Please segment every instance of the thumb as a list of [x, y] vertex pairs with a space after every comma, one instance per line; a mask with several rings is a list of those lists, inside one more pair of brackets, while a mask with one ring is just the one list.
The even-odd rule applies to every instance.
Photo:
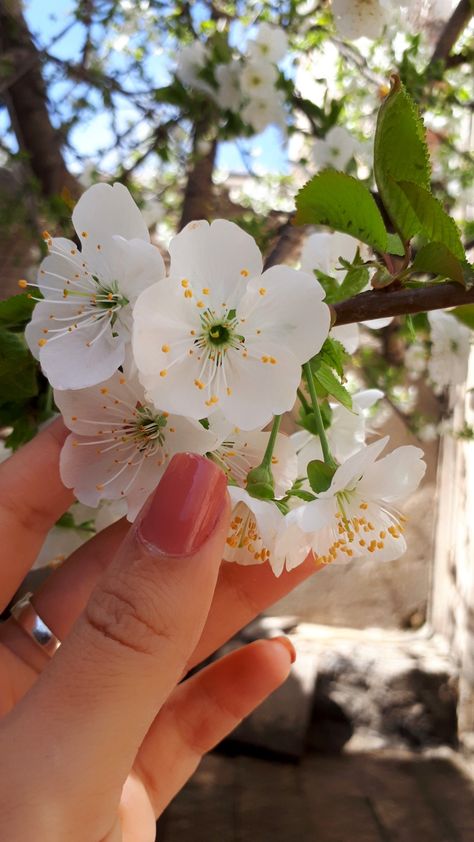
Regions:
[[[113, 562], [95, 590], [70, 635], [23, 703], [34, 707], [34, 741], [55, 746], [54, 762], [64, 787], [66, 775], [75, 790], [86, 785], [92, 767], [95, 779], [121, 785], [132, 765], [140, 744], [163, 703], [182, 675], [200, 636], [213, 595], [229, 520], [229, 503], [224, 473], [210, 460], [190, 454], [177, 454], [172, 460], [152, 498], [148, 501]], [[44, 756], [51, 762], [51, 748]], [[21, 703], [16, 710], [20, 716]]]

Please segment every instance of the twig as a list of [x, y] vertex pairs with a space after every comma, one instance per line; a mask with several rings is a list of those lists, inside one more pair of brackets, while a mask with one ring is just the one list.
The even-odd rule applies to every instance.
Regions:
[[446, 23], [441, 33], [431, 58], [430, 63], [440, 61], [446, 62], [451, 51], [474, 13], [474, 5], [473, 0], [460, 0], [449, 19]]
[[387, 289], [367, 291], [340, 302], [331, 305], [336, 317], [335, 324], [340, 325], [348, 324], [391, 316], [417, 313], [474, 303], [474, 286], [466, 290], [462, 285], [453, 282], [427, 285], [413, 289], [401, 289], [393, 290]]

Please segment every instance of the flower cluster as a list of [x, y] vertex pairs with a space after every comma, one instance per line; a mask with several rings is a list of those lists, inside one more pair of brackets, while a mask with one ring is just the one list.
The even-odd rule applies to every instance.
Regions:
[[[60, 468], [63, 481], [86, 507], [118, 506], [132, 521], [155, 487], [173, 454], [185, 450], [208, 456], [226, 472], [233, 511], [223, 559], [241, 564], [269, 563], [276, 575], [301, 564], [311, 551], [322, 564], [371, 557], [388, 561], [404, 552], [404, 518], [393, 505], [416, 488], [425, 470], [420, 449], [404, 446], [379, 459], [387, 438], [365, 445], [367, 414], [383, 393], [372, 389], [353, 395], [351, 408], [327, 401], [323, 423], [313, 376], [329, 344], [330, 316], [323, 287], [314, 275], [315, 261], [308, 256], [314, 247], [322, 254], [324, 241], [307, 243], [301, 271], [282, 265], [265, 269], [259, 249], [252, 237], [230, 221], [192, 222], [170, 241], [168, 270], [158, 249], [150, 243], [146, 226], [128, 191], [120, 185], [97, 184], [85, 191], [72, 216], [79, 244], [45, 234], [49, 253], [40, 266], [37, 286], [41, 292], [26, 337], [53, 388], [55, 402], [71, 432], [62, 450]], [[354, 257], [354, 242], [330, 239], [318, 264], [325, 270], [344, 254]], [[279, 432], [281, 416], [293, 408], [298, 395], [303, 407], [302, 431], [290, 436]]]
[[229, 61], [217, 64], [213, 63], [212, 51], [208, 46], [198, 41], [184, 47], [179, 55], [176, 72], [178, 79], [185, 85], [200, 91], [215, 101], [220, 108], [239, 115], [245, 124], [251, 127], [254, 132], [259, 133], [269, 125], [274, 124], [284, 128], [286, 120], [283, 94], [277, 87], [279, 73], [277, 65], [285, 56], [288, 46], [287, 36], [282, 29], [262, 22], [256, 32], [255, 37], [248, 42], [246, 54], [240, 54], [234, 58], [229, 52]]

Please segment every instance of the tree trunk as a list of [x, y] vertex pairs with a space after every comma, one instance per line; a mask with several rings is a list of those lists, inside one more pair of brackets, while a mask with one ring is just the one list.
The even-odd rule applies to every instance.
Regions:
[[43, 195], [48, 196], [59, 195], [65, 188], [75, 197], [81, 193], [79, 182], [67, 171], [61, 151], [61, 139], [51, 123], [48, 111], [46, 90], [41, 71], [41, 56], [33, 41], [22, 13], [19, 0], [0, 0], [0, 55], [2, 66], [0, 81], [0, 92], [5, 102], [20, 149], [27, 156], [32, 172], [38, 181]]
[[[179, 231], [191, 221], [203, 218], [207, 219], [212, 215], [214, 198], [213, 191], [213, 183], [212, 179], [217, 149], [217, 142], [215, 138], [210, 140], [206, 138], [208, 126], [203, 124], [197, 124], [194, 131], [192, 161], [188, 175], [185, 189]], [[205, 150], [201, 149], [205, 143]]]

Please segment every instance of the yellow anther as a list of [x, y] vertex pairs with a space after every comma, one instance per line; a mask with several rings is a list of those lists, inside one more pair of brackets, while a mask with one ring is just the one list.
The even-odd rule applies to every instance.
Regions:
[[46, 344], [47, 340], [43, 338], [42, 338], [38, 340], [38, 345], [39, 347], [43, 347]]
[[365, 539], [360, 539], [359, 541], [359, 545], [363, 547], [366, 546], [366, 542]]
[[261, 361], [264, 363], [268, 363], [270, 359], [267, 355], [263, 355], [261, 358]]
[[243, 277], [248, 277], [249, 275], [249, 271], [247, 269], [243, 269], [240, 271], [240, 275]]
[[227, 387], [226, 391], [228, 396], [231, 396], [232, 392], [232, 389], [229, 387]]
[[277, 362], [276, 358], [272, 357], [270, 357], [270, 363], [272, 364], [276, 364]]
[[101, 244], [97, 244], [96, 248], [100, 251], [101, 249]]
[[175, 428], [174, 427], [170, 427], [168, 428], [170, 433], [174, 433], [175, 432]]
[[266, 294], [266, 288], [262, 287], [259, 289], [259, 293], [262, 297], [263, 296]]
[[202, 309], [203, 308], [205, 307], [204, 301], [200, 300], [197, 303], [197, 307]]
[[276, 456], [272, 456], [271, 462], [275, 465], [278, 464], [279, 460]]
[[167, 370], [164, 369], [160, 371], [160, 377], [166, 377], [167, 373]]
[[45, 240], [51, 240], [52, 238], [51, 236], [47, 230], [44, 230], [42, 234], [42, 238]]
[[188, 288], [189, 286], [189, 280], [187, 279], [182, 279], [181, 282], [181, 286], [184, 288]]
[[28, 283], [25, 279], [22, 279], [18, 280], [18, 286], [23, 289], [27, 288], [28, 284]]
[[364, 510], [368, 509], [368, 504], [366, 502], [362, 502], [359, 507], [360, 509]]
[[379, 532], [379, 536], [382, 540], [386, 538], [386, 532], [382, 530], [382, 531]]
[[98, 484], [97, 483], [96, 488], [98, 491], [102, 491], [104, 489], [104, 485], [102, 484]]
[[126, 381], [125, 377], [120, 377], [119, 382], [122, 386], [123, 385], [127, 382]]
[[164, 353], [168, 353], [170, 350], [170, 346], [166, 344], [163, 344], [161, 348], [162, 352]]
[[195, 330], [191, 330], [190, 333], [191, 336], [195, 336], [196, 332]]
[[202, 289], [202, 294], [204, 295], [208, 295], [210, 291], [210, 289], [206, 287]]
[[82, 231], [81, 235], [83, 238], [87, 238], [88, 236], [88, 232], [86, 231]]
[[106, 387], [102, 387], [100, 390], [101, 394], [105, 395], [108, 394], [109, 389]]
[[188, 298], [192, 298], [193, 295], [192, 290], [188, 289], [186, 289], [184, 293], [184, 297], [190, 299]]
[[378, 543], [377, 541], [377, 548], [382, 549], [384, 548], [384, 543], [383, 541], [379, 541]]
[[194, 385], [199, 389], [201, 390], [204, 389], [204, 384], [201, 380], [197, 379], [194, 380]]

